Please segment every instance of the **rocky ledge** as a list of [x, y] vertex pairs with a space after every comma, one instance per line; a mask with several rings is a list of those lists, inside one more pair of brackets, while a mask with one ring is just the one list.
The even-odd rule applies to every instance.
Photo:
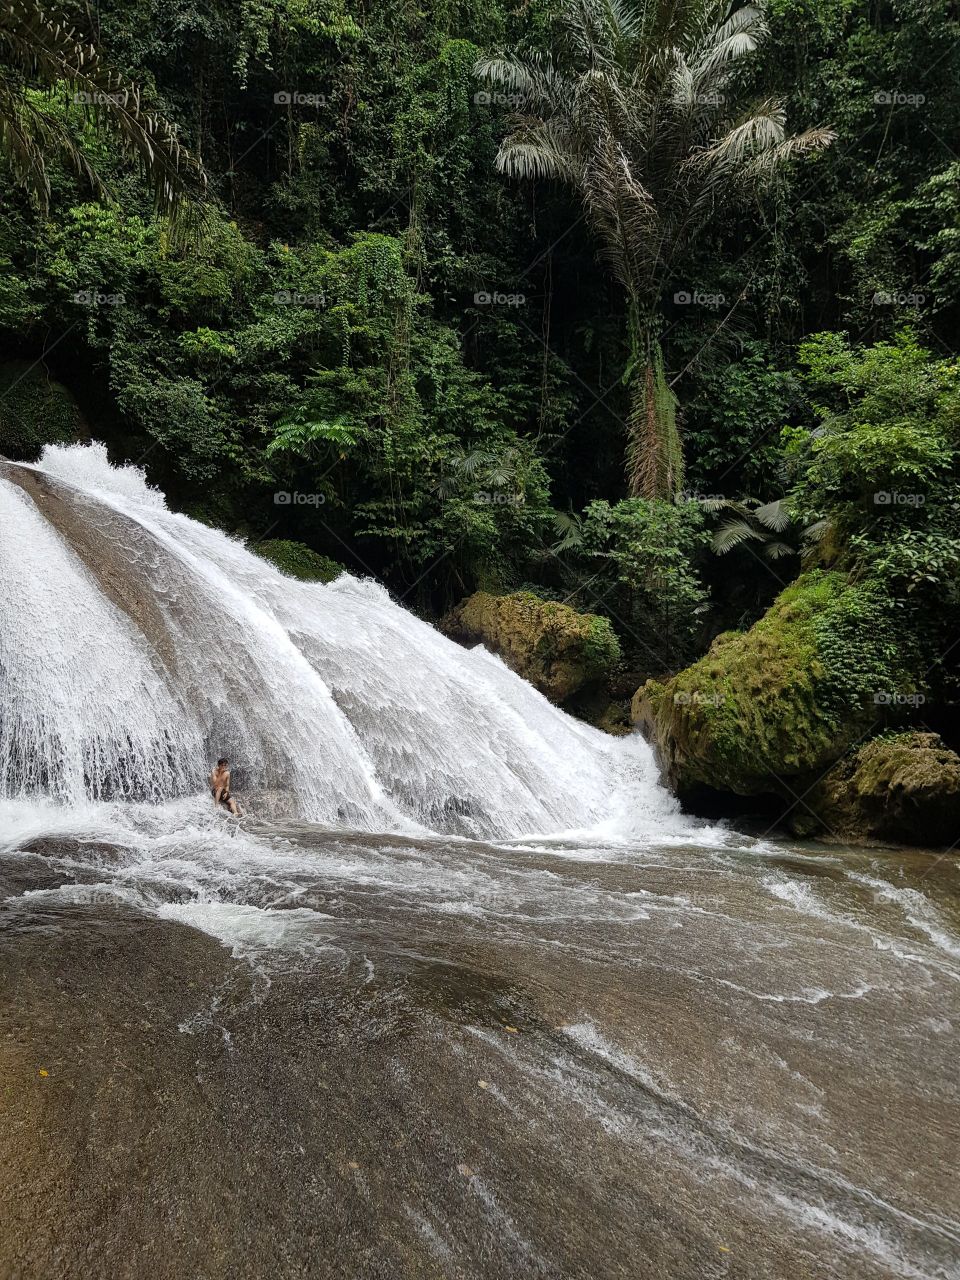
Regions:
[[607, 618], [581, 613], [562, 603], [545, 600], [527, 591], [498, 596], [480, 591], [461, 602], [441, 621], [441, 631], [465, 645], [479, 643], [501, 656], [505, 663], [556, 703], [564, 703], [583, 690], [611, 679], [620, 660], [620, 646]]

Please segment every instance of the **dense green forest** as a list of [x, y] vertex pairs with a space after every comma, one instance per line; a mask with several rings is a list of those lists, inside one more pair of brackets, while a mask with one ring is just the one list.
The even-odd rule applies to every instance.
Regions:
[[[874, 717], [878, 689], [894, 722], [923, 702], [925, 724], [948, 725], [960, 649], [957, 329], [960, 286], [960, 18], [949, 0], [771, 0], [767, 11], [678, 2], [630, 6], [596, 0], [370, 5], [344, 0], [243, 0], [242, 4], [108, 0], [96, 7], [67, 3], [67, 18], [174, 129], [167, 145], [184, 149], [188, 210], [173, 222], [159, 214], [151, 162], [77, 92], [16, 43], [17, 3], [3, 18], [4, 210], [0, 243], [0, 322], [8, 355], [0, 411], [0, 452], [29, 459], [43, 441], [76, 431], [76, 409], [51, 395], [51, 379], [70, 388], [88, 432], [145, 469], [176, 506], [302, 564], [309, 551], [380, 579], [407, 605], [436, 618], [473, 591], [527, 591], [609, 619], [630, 672], [660, 677], [699, 657], [718, 633], [750, 627], [783, 589], [816, 595], [817, 661], [828, 668], [816, 698], [829, 724]], [[42, 139], [43, 184], [17, 141], [19, 128]]]

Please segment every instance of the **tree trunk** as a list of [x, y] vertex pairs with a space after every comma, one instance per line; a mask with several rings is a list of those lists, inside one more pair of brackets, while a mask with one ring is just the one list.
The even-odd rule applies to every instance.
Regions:
[[682, 448], [677, 422], [677, 400], [667, 383], [663, 363], [663, 356], [658, 340], [647, 330], [638, 344], [640, 359], [633, 362], [631, 378], [631, 402], [628, 421], [627, 476], [630, 497], [673, 499], [682, 487], [684, 470]]

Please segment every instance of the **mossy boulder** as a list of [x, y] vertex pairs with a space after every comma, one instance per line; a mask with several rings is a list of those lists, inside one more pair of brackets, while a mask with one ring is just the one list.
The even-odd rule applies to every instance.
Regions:
[[666, 779], [682, 798], [692, 798], [705, 789], [732, 792], [742, 796], [776, 794], [791, 797], [800, 782], [812, 782], [885, 716], [885, 708], [921, 686], [922, 660], [910, 650], [909, 633], [880, 587], [869, 582], [852, 583], [842, 573], [817, 571], [804, 574], [780, 594], [766, 614], [747, 633], [728, 632], [718, 636], [704, 658], [666, 682], [648, 681], [634, 696], [632, 714], [656, 747]]
[[620, 660], [620, 644], [607, 618], [581, 613], [564, 604], [543, 599], [530, 592], [495, 595], [479, 591], [456, 606], [442, 621], [441, 628], [450, 637], [467, 644], [480, 643], [501, 656], [506, 664], [555, 702], [561, 703], [590, 684], [610, 679]]
[[64, 385], [50, 378], [42, 366], [26, 361], [11, 361], [0, 364], [0, 454], [14, 461], [36, 462], [46, 444], [68, 443], [89, 438], [88, 428], [74, 397]]
[[305, 581], [331, 582], [346, 571], [343, 565], [328, 557], [318, 553], [301, 543], [291, 540], [273, 539], [258, 543], [252, 549], [259, 555], [268, 560], [287, 575]]
[[936, 733], [908, 732], [874, 739], [836, 764], [806, 798], [826, 834], [846, 840], [884, 840], [931, 846], [954, 844], [960, 837], [960, 757], [946, 746]]

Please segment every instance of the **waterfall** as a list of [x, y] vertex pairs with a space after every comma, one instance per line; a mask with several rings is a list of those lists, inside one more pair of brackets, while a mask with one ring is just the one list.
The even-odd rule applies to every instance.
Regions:
[[104, 445], [48, 447], [37, 466], [0, 463], [0, 797], [43, 796], [71, 806], [102, 799], [159, 802], [202, 791], [212, 759], [229, 756], [238, 789], [306, 820], [362, 830], [431, 831], [483, 837], [547, 834], [617, 823], [657, 825], [675, 812], [675, 804], [657, 783], [650, 749], [638, 738], [614, 739], [565, 715], [484, 649], [464, 650], [393, 602], [380, 584], [344, 575], [331, 584], [294, 582], [249, 550], [242, 542], [172, 511], [138, 468], [110, 466]]

